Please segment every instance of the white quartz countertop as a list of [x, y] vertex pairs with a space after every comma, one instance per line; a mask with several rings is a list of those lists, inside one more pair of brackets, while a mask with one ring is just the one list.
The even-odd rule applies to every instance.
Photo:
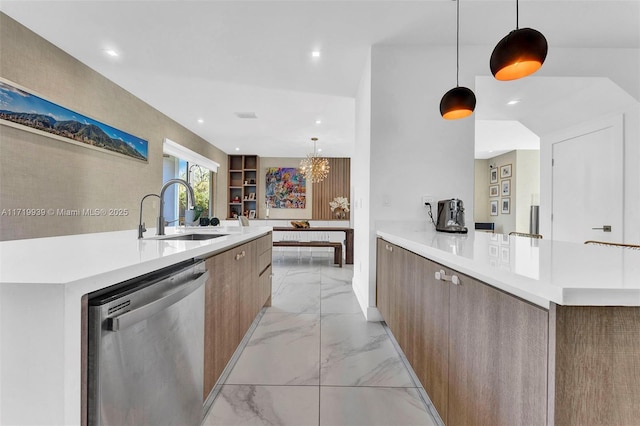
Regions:
[[201, 241], [162, 240], [154, 238], [155, 230], [149, 230], [145, 239], [137, 240], [137, 230], [87, 234], [0, 242], [0, 385], [0, 402], [0, 424], [81, 425], [81, 374], [82, 296], [91, 292], [192, 258], [207, 257], [267, 234], [272, 227], [251, 227], [230, 226], [222, 227], [166, 228], [167, 236], [188, 233], [218, 233], [226, 236]]
[[611, 247], [605, 247], [549, 240], [538, 240], [522, 237], [471, 231], [467, 234], [452, 234], [436, 232], [432, 224], [425, 222], [406, 223], [380, 222], [376, 227], [378, 236], [410, 251], [540, 306], [548, 308], [551, 302], [562, 305], [607, 306], [640, 306], [640, 251]]
[[95, 288], [120, 282], [192, 258], [210, 255], [256, 238], [271, 231], [271, 227], [248, 227], [230, 226], [228, 227], [168, 227], [165, 232], [169, 236], [188, 233], [211, 233], [228, 234], [225, 236], [201, 241], [163, 240], [155, 236], [155, 230], [147, 230], [145, 239], [137, 239], [137, 230], [97, 233], [0, 242], [0, 284], [57, 284], [72, 285], [76, 283], [91, 283], [90, 287]]

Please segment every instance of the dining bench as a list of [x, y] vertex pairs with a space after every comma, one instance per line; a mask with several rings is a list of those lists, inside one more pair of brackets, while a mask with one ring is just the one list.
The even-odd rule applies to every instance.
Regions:
[[283, 240], [279, 241], [273, 241], [273, 246], [276, 247], [330, 247], [334, 249], [334, 264], [338, 264], [341, 268], [343, 265], [343, 247], [341, 242], [321, 241], [312, 241]]

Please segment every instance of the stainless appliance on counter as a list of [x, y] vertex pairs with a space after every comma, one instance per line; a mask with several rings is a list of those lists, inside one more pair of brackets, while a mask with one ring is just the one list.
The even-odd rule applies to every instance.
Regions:
[[451, 233], [467, 233], [468, 231], [465, 226], [464, 209], [462, 200], [454, 198], [452, 199], [438, 201], [437, 219], [436, 230], [439, 231]]
[[89, 294], [88, 379], [88, 425], [137, 425], [201, 425], [203, 414], [204, 311], [204, 284], [208, 276], [203, 261], [190, 260], [123, 283]]

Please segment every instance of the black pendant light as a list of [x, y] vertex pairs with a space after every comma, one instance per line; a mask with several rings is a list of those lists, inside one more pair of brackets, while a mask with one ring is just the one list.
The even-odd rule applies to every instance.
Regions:
[[440, 113], [444, 119], [452, 120], [466, 117], [472, 114], [475, 108], [476, 102], [476, 98], [472, 90], [468, 88], [459, 86], [459, 0], [456, 0], [457, 6], [457, 23], [456, 46], [456, 87], [445, 93], [440, 102]]
[[531, 28], [518, 29], [518, 0], [516, 0], [516, 29], [511, 32], [498, 42], [492, 53], [490, 60], [490, 68], [493, 75], [497, 80], [506, 81], [518, 79], [532, 74], [538, 70], [542, 65], [546, 57], [548, 49], [548, 44], [543, 34], [536, 30]]

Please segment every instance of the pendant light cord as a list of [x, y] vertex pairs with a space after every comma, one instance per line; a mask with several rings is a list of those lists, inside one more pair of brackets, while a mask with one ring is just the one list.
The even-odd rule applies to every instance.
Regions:
[[457, 6], [457, 20], [456, 47], [456, 86], [459, 87], [459, 0], [456, 0]]
[[516, 0], [516, 30], [519, 29], [519, 4], [518, 0]]

